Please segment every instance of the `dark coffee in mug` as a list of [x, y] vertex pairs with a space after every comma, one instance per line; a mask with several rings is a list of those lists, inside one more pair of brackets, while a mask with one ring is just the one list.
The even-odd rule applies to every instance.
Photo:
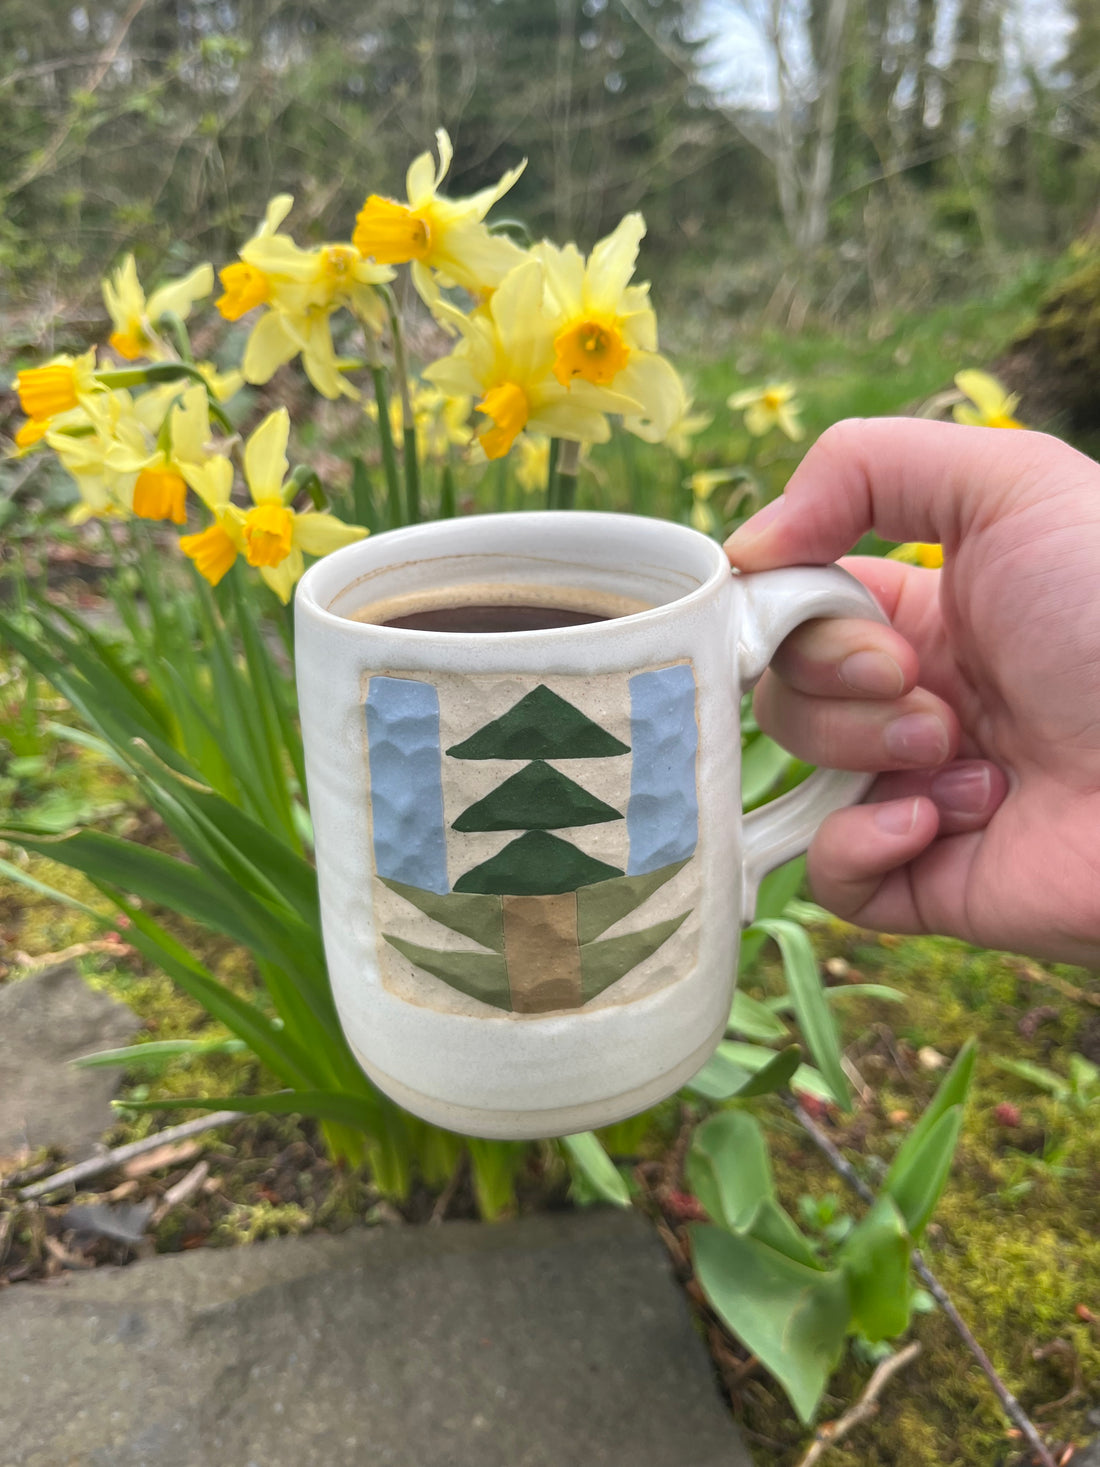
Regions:
[[354, 612], [352, 619], [388, 628], [467, 634], [531, 631], [573, 627], [603, 622], [649, 609], [649, 603], [594, 590], [526, 585], [485, 583], [422, 591], [373, 603]]

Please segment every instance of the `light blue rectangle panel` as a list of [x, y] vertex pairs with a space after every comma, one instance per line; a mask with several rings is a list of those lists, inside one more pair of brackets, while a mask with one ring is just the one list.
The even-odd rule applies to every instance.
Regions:
[[687, 858], [694, 852], [698, 838], [698, 805], [696, 789], [696, 764], [698, 736], [695, 708], [695, 680], [691, 665], [681, 664], [635, 675], [630, 679], [632, 764], [630, 796], [627, 811], [629, 846], [628, 875], [643, 874]]
[[375, 868], [381, 877], [444, 895], [449, 890], [443, 808], [438, 694], [433, 684], [413, 679], [378, 676], [369, 679], [366, 713]]

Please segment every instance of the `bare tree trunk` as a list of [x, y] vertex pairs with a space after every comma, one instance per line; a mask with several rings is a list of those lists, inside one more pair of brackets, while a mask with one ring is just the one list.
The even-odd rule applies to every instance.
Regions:
[[825, 35], [821, 61], [820, 87], [812, 165], [805, 186], [799, 246], [800, 252], [809, 256], [823, 243], [827, 233], [829, 193], [832, 187], [842, 74], [845, 58], [844, 41], [849, 0], [830, 0], [825, 26]]

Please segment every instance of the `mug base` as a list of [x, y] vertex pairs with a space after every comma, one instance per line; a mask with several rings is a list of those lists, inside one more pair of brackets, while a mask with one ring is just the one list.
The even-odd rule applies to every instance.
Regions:
[[610, 1125], [633, 1116], [667, 1098], [693, 1077], [707, 1061], [724, 1035], [726, 1019], [705, 1042], [670, 1070], [625, 1093], [570, 1106], [541, 1110], [513, 1110], [471, 1107], [445, 1102], [424, 1094], [391, 1077], [367, 1060], [354, 1043], [350, 1047], [366, 1075], [391, 1099], [420, 1118], [457, 1133], [485, 1139], [530, 1140], [557, 1138]]

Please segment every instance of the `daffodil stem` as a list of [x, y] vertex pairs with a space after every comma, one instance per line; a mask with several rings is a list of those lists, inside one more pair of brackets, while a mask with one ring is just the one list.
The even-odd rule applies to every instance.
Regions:
[[385, 370], [380, 364], [372, 364], [370, 368], [378, 411], [378, 425], [383, 464], [387, 483], [389, 528], [403, 524], [398, 470], [389, 414], [388, 394], [386, 389]]
[[561, 444], [561, 440], [552, 437], [549, 447], [547, 473], [547, 509], [554, 509], [558, 507], [556, 500], [558, 491], [557, 467]]
[[415, 425], [401, 320], [393, 294], [388, 290], [383, 293], [386, 300], [393, 342], [394, 366], [401, 395], [404, 453], [404, 465], [407, 519], [410, 524], [420, 521], [420, 484]]
[[157, 325], [165, 329], [172, 338], [182, 361], [189, 365], [193, 363], [193, 355], [190, 341], [186, 326], [183, 320], [176, 312], [166, 311], [158, 317]]
[[577, 441], [565, 440], [561, 444], [556, 470], [558, 488], [557, 493], [557, 508], [566, 510], [574, 508], [579, 460], [580, 445]]
[[[415, 426], [406, 426], [404, 432], [404, 461], [407, 515], [409, 523], [418, 523], [421, 517], [420, 508], [420, 487]], [[407, 425], [410, 421], [407, 416], [405, 421]]]
[[301, 492], [308, 492], [315, 509], [324, 510], [327, 506], [327, 498], [322, 482], [314, 469], [307, 465], [298, 465], [289, 477], [283, 491], [284, 503], [291, 505]]
[[453, 471], [450, 464], [445, 464], [442, 471], [442, 480], [440, 506], [440, 518], [448, 518], [455, 517], [457, 511], [455, 487]]
[[180, 361], [153, 363], [140, 367], [125, 368], [96, 373], [96, 381], [109, 388], [127, 388], [144, 384], [174, 381], [185, 377], [207, 386], [201, 372], [192, 364]]

